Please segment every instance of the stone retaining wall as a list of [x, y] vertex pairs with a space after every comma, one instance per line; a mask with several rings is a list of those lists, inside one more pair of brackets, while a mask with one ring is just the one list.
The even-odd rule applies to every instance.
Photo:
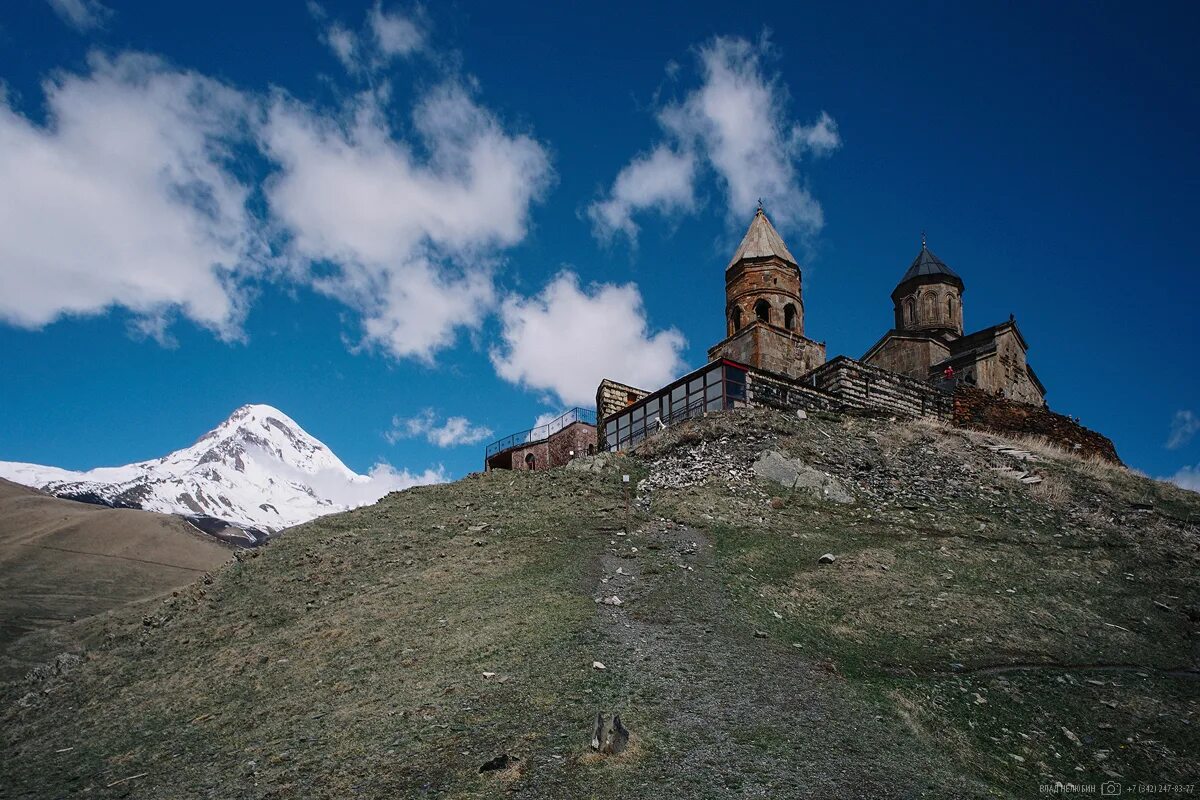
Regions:
[[1122, 463], [1111, 440], [1099, 433], [1084, 427], [1063, 415], [1052, 412], [1048, 409], [995, 396], [973, 387], [960, 385], [953, 394], [953, 425], [1003, 434], [1024, 434], [1042, 436], [1064, 448], [1084, 456], [1098, 456], [1114, 463]]
[[926, 382], [856, 361], [844, 356], [840, 356], [804, 376], [803, 381], [818, 390], [834, 397], [849, 409], [879, 411], [915, 417], [928, 416], [949, 420], [952, 414], [952, 402], [949, 394]]

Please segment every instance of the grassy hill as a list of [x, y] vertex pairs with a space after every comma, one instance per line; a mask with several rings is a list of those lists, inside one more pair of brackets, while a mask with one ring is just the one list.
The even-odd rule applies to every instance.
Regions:
[[[998, 438], [918, 423], [746, 411], [681, 424], [628, 456], [587, 459], [548, 473], [497, 472], [391, 495], [376, 505], [303, 525], [162, 602], [83, 623], [91, 648], [78, 663], [9, 684], [2, 699], [0, 783], [14, 797], [409, 798], [1033, 797], [1042, 783], [1195, 782], [1200, 751], [1196, 632], [1200, 609], [1200, 497], [1117, 468], [1084, 462], [1030, 442], [1004, 451]], [[616, 711], [633, 733], [632, 746], [618, 757], [593, 755], [588, 745], [596, 713]], [[795, 469], [787, 488], [762, 475]], [[502, 754], [510, 757], [505, 769], [480, 770]], [[621, 475], [632, 476], [628, 514]]]
[[64, 623], [98, 614], [187, 585], [232, 558], [232, 550], [203, 535], [178, 517], [128, 509], [113, 509], [56, 498], [0, 478], [0, 678], [18, 676], [70, 645], [72, 630]]

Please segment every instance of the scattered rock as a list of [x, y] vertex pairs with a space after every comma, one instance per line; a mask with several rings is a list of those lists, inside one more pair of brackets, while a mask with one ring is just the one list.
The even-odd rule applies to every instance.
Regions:
[[818, 562], [820, 564], [833, 564], [836, 560], [836, 556], [831, 553], [826, 553], [819, 557]]
[[606, 666], [602, 662], [598, 661], [593, 661], [592, 665], [593, 669], [599, 670], [601, 671], [606, 670]]
[[612, 595], [602, 599], [601, 602], [602, 604], [612, 606], [620, 606], [623, 604], [620, 598], [616, 595]]
[[784, 500], [777, 496], [770, 499], [769, 504], [772, 509], [779, 510], [785, 507]]
[[756, 630], [753, 635], [757, 638], [767, 638], [768, 634], [766, 631], [760, 630]]

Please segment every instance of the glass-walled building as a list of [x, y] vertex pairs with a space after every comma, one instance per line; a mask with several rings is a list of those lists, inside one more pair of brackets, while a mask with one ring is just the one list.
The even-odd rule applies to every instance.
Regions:
[[702, 415], [707, 412], [727, 409], [746, 403], [747, 367], [721, 359], [681, 378], [603, 420], [602, 446], [607, 450], [623, 450], [634, 446], [675, 422]]

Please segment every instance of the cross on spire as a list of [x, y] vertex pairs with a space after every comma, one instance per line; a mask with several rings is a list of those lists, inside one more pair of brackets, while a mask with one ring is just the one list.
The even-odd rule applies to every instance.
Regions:
[[921, 243], [922, 249], [926, 249], [926, 233], [924, 228], [921, 233]]
[[762, 211], [763, 213], [763, 202], [761, 197], [758, 199], [757, 212], [761, 213]]

